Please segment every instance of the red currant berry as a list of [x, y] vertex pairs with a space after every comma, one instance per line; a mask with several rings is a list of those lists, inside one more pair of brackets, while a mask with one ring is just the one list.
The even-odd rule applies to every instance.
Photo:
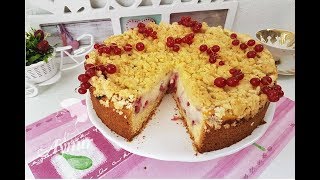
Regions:
[[96, 65], [92, 64], [85, 64], [84, 68], [86, 69], [84, 70], [87, 70], [94, 67]]
[[235, 75], [241, 72], [239, 71], [241, 70], [234, 68], [233, 68], [229, 70], [229, 73], [233, 75]]
[[263, 45], [259, 44], [257, 44], [254, 48], [255, 51], [258, 52], [262, 52], [264, 48]]
[[187, 44], [190, 45], [194, 42], [193, 41], [192, 39], [188, 39]]
[[276, 84], [277, 85], [275, 85], [271, 88], [275, 90], [278, 91], [282, 90], [281, 86]]
[[170, 36], [170, 37], [167, 38], [167, 42], [173, 42], [173, 44], [175, 40], [174, 39], [174, 38]]
[[270, 96], [269, 94], [268, 99], [270, 102], [275, 102], [279, 101], [280, 97], [277, 95]]
[[148, 35], [152, 35], [151, 34], [153, 31], [154, 30], [150, 27], [146, 29], [145, 33], [147, 33]]
[[256, 52], [254, 51], [250, 51], [247, 53], [247, 57], [250, 58], [255, 58], [256, 56]]
[[217, 45], [215, 45], [211, 48], [213, 52], [218, 52], [220, 49], [221, 48]]
[[241, 72], [240, 72], [233, 77], [236, 77], [239, 81], [242, 80], [244, 78], [244, 74]]
[[251, 85], [254, 86], [259, 86], [260, 84], [260, 79], [258, 78], [252, 78], [250, 81]]
[[141, 28], [140, 29], [139, 27], [138, 32], [142, 34], [146, 32], [146, 28], [144, 27]]
[[281, 90], [278, 91], [278, 96], [281, 97], [285, 96], [284, 95], [284, 92]]
[[143, 51], [145, 48], [144, 44], [142, 42], [138, 42], [136, 45], [136, 49], [139, 51]]
[[244, 43], [241, 43], [240, 45], [240, 49], [244, 50], [249, 47]]
[[212, 55], [209, 57], [209, 61], [212, 65], [213, 64], [216, 62], [216, 56]]
[[78, 91], [80, 94], [84, 94], [88, 91], [84, 88], [79, 88]]
[[178, 44], [177, 46], [176, 43], [173, 47], [173, 51], [178, 52], [180, 48]]
[[174, 45], [174, 41], [167, 41], [166, 44], [168, 47], [173, 47]]
[[183, 37], [182, 40], [183, 43], [187, 43], [188, 42], [188, 38], [187, 37]]
[[237, 34], [233, 33], [230, 35], [231, 40], [232, 39], [236, 39], [237, 38]]
[[219, 77], [214, 80], [214, 85], [216, 85], [218, 87], [222, 88], [226, 86], [226, 79], [222, 77]]
[[117, 70], [116, 66], [113, 64], [108, 64], [106, 67], [106, 72], [109, 74], [114, 74]]
[[81, 82], [86, 82], [91, 78], [85, 74], [81, 74], [78, 76], [78, 80]]
[[255, 44], [255, 40], [251, 39], [249, 41], [248, 39], [247, 45], [249, 46], [253, 46]]
[[88, 59], [89, 57], [89, 55], [85, 55], [85, 59]]
[[102, 47], [101, 46], [98, 50], [98, 53], [101, 55], [104, 51]]
[[268, 76], [265, 76], [261, 78], [261, 82], [263, 85], [267, 85], [271, 84], [272, 80], [272, 78]]
[[128, 52], [132, 50], [132, 45], [130, 44], [126, 44], [123, 48], [124, 50]]
[[139, 28], [144, 28], [145, 26], [145, 24], [140, 22], [139, 22], [137, 26]]
[[80, 87], [84, 89], [89, 89], [91, 85], [91, 84], [87, 82], [82, 82], [84, 83], [81, 83]]
[[232, 41], [232, 45], [236, 46], [240, 44], [240, 41], [236, 39]]
[[231, 77], [229, 78], [228, 78], [226, 82], [228, 86], [233, 87], [237, 86], [239, 84], [239, 80], [235, 77]]
[[98, 70], [102, 72], [104, 72], [106, 69], [104, 65], [100, 65], [96, 67], [96, 70]]
[[103, 53], [110, 54], [111, 52], [111, 48], [106, 46], [104, 47], [103, 48]]
[[265, 86], [261, 88], [261, 90], [264, 94], [268, 94], [272, 89], [268, 86]]
[[175, 41], [176, 44], [181, 44], [182, 43], [182, 39], [180, 38], [176, 38]]
[[201, 27], [197, 26], [193, 26], [192, 29], [193, 32], [196, 33], [200, 32], [201, 31]]
[[91, 78], [92, 77], [96, 75], [96, 72], [94, 68], [89, 68], [91, 69], [86, 70], [85, 74], [89, 77]]
[[199, 47], [199, 48], [201, 52], [203, 52], [207, 50], [208, 49], [207, 45], [204, 44]]
[[221, 66], [225, 65], [224, 61], [220, 61], [219, 64]]
[[209, 56], [210, 56], [214, 53], [213, 52], [211, 48], [208, 48], [207, 51], [206, 51]]
[[122, 51], [121, 49], [117, 47], [117, 48], [114, 49], [114, 54], [116, 55], [120, 55]]
[[94, 49], [97, 49], [101, 46], [97, 43], [95, 44], [94, 45]]

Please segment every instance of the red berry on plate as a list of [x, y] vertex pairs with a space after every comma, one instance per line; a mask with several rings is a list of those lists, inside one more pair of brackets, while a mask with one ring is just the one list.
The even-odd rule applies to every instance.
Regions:
[[272, 89], [279, 91], [282, 90], [281, 86], [277, 84], [273, 86]]
[[137, 26], [139, 28], [144, 28], [145, 26], [145, 24], [140, 22], [139, 22]]
[[96, 70], [103, 72], [107, 69], [106, 68], [104, 65], [100, 65], [96, 67]]
[[47, 52], [48, 48], [49, 50], [49, 45], [48, 41], [44, 40], [40, 41], [37, 45], [37, 49], [42, 52]]
[[136, 49], [139, 51], [143, 51], [145, 48], [144, 44], [142, 42], [138, 42], [136, 45]]
[[89, 55], [85, 55], [85, 59], [88, 59], [89, 57]]
[[268, 86], [265, 86], [261, 88], [261, 90], [264, 94], [268, 94], [272, 89]]
[[285, 96], [284, 95], [284, 92], [281, 90], [278, 91], [278, 96], [281, 97]]
[[120, 48], [116, 47], [114, 50], [114, 54], [116, 55], [120, 55], [122, 51]]
[[237, 34], [233, 33], [230, 35], [231, 40], [232, 39], [236, 39], [237, 38]]
[[236, 77], [239, 81], [242, 80], [244, 78], [244, 74], [241, 72], [240, 72], [233, 77]]
[[89, 77], [91, 78], [92, 77], [96, 75], [96, 72], [94, 68], [89, 68], [91, 69], [86, 70], [85, 74]]
[[167, 41], [166, 44], [168, 47], [173, 47], [174, 45], [174, 41]]
[[84, 70], [87, 70], [94, 67], [96, 65], [92, 64], [85, 64], [84, 68], [86, 69]]
[[234, 87], [238, 85], [239, 84], [239, 80], [235, 77], [229, 77], [226, 81], [227, 85], [231, 87]]
[[249, 47], [244, 43], [241, 43], [240, 45], [240, 49], [244, 50]]
[[189, 39], [193, 39], [195, 35], [194, 33], [189, 33], [191, 34], [188, 34], [185, 36]]
[[216, 85], [218, 87], [222, 88], [226, 86], [227, 82], [227, 80], [226, 79], [222, 77], [219, 77], [214, 80], [214, 85]]
[[254, 86], [259, 86], [260, 84], [260, 79], [258, 78], [252, 78], [250, 81], [251, 85]]
[[193, 32], [196, 33], [200, 32], [201, 31], [201, 27], [197, 26], [193, 26], [192, 29]]
[[213, 55], [214, 53], [211, 48], [208, 48], [207, 51], [206, 51], [209, 56]]
[[104, 49], [105, 48], [101, 47], [98, 49], [98, 53], [101, 55], [103, 52], [104, 54]]
[[89, 89], [91, 86], [91, 84], [87, 82], [82, 82], [84, 83], [81, 83], [80, 87], [84, 89]]
[[249, 46], [253, 46], [255, 44], [255, 40], [251, 39], [249, 41], [248, 39], [247, 45]]
[[217, 57], [213, 55], [212, 54], [209, 58], [209, 62], [212, 64], [214, 64], [216, 61]]
[[140, 29], [139, 27], [138, 32], [142, 34], [146, 32], [146, 28], [144, 27], [141, 28]]
[[255, 58], [256, 56], [256, 52], [254, 51], [250, 51], [247, 53], [247, 57], [250, 58]]
[[236, 39], [232, 41], [232, 45], [236, 46], [240, 44], [240, 41]]
[[214, 52], [218, 52], [220, 49], [221, 48], [217, 45], [215, 45], [210, 49]]
[[187, 43], [188, 42], [188, 38], [187, 37], [183, 37], [182, 40], [183, 43]]
[[271, 84], [272, 80], [272, 78], [268, 76], [265, 76], [261, 78], [261, 82], [263, 85], [267, 85]]
[[229, 70], [229, 73], [233, 75], [235, 75], [240, 72], [240, 70], [235, 68], [233, 68]]
[[176, 38], [175, 41], [176, 44], [181, 44], [182, 43], [182, 39], [180, 38]]
[[147, 33], [148, 35], [152, 35], [151, 34], [153, 31], [154, 30], [150, 27], [146, 29], [145, 33]]
[[91, 78], [85, 74], [81, 74], [78, 76], [78, 80], [81, 82], [86, 82]]
[[101, 46], [97, 43], [95, 44], [94, 45], [94, 49], [97, 49]]
[[167, 38], [167, 42], [173, 42], [173, 44], [175, 40], [174, 39], [174, 38], [170, 36], [170, 37]]
[[193, 41], [192, 39], [188, 39], [187, 44], [190, 45], [194, 42]]
[[123, 48], [126, 52], [127, 50], [127, 52], [132, 50], [132, 45], [130, 44], [126, 44]]
[[199, 48], [201, 52], [203, 52], [207, 50], [208, 49], [207, 45], [204, 44], [199, 47]]
[[157, 37], [157, 32], [155, 31], [153, 31], [150, 36], [154, 38], [155, 39], [157, 39], [153, 37]]
[[279, 95], [266, 95], [268, 96], [268, 100], [271, 102], [275, 102], [279, 101], [280, 98]]
[[114, 74], [117, 70], [116, 66], [113, 64], [108, 64], [106, 67], [106, 72], [109, 74]]
[[111, 52], [111, 48], [106, 46], [101, 49], [103, 49], [103, 53], [110, 54]]
[[173, 51], [178, 52], [180, 48], [178, 44], [177, 46], [176, 43], [173, 47]]
[[220, 61], [219, 64], [221, 66], [225, 65], [224, 61]]
[[80, 94], [85, 94], [87, 91], [87, 89], [83, 88], [79, 88], [78, 91]]
[[257, 44], [254, 48], [255, 51], [258, 52], [262, 52], [264, 48], [263, 45], [259, 44]]
[[38, 30], [34, 32], [34, 36], [37, 37], [39, 37], [39, 40], [43, 40], [44, 38], [44, 32], [42, 30]]

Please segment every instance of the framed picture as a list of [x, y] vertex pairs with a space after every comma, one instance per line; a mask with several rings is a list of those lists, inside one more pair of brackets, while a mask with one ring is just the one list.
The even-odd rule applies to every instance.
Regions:
[[[182, 16], [188, 15], [197, 20], [207, 22], [209, 26], [220, 26], [231, 29], [233, 24], [238, 5], [238, 1], [210, 0], [193, 0], [185, 2], [179, 0], [175, 0], [165, 3], [159, 0], [152, 0], [150, 5], [141, 4], [143, 0], [133, 0], [131, 4], [125, 3], [120, 3], [116, 0], [108, 0], [105, 4], [97, 6], [92, 4], [90, 0], [39, 0], [33, 0], [32, 4], [47, 13], [32, 13], [26, 15], [26, 25], [35, 28], [40, 28], [51, 34], [51, 37], [47, 40], [51, 43], [63, 44], [63, 38], [61, 35], [61, 25], [71, 38], [75, 38], [79, 35], [86, 33], [93, 34], [95, 42], [101, 42], [106, 38], [114, 34], [120, 34], [129, 29], [135, 27], [140, 21], [145, 23], [152, 22], [158, 23], [161, 22], [175, 22]], [[79, 44], [85, 44], [88, 42], [84, 41]]]

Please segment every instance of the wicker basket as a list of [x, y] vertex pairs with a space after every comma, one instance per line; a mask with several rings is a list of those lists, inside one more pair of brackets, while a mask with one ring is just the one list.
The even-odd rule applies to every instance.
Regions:
[[25, 66], [25, 81], [32, 83], [40, 83], [45, 81], [49, 79], [55, 75], [57, 73], [58, 69], [57, 63], [55, 62], [53, 58], [55, 56], [52, 56], [52, 57], [48, 59], [48, 63], [47, 63], [43, 61], [33, 64], [29, 66]]

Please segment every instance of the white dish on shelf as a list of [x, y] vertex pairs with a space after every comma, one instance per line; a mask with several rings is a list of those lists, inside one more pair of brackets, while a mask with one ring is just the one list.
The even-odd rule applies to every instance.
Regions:
[[265, 118], [266, 123], [255, 129], [251, 135], [229, 147], [214, 151], [201, 154], [196, 152], [193, 148], [191, 139], [185, 128], [180, 120], [176, 121], [171, 120], [174, 114], [179, 114], [177, 110], [175, 110], [176, 106], [174, 101], [170, 95], [166, 95], [163, 99], [155, 114], [145, 127], [145, 129], [130, 142], [110, 130], [107, 126], [103, 124], [93, 108], [89, 92], [86, 95], [86, 101], [89, 118], [93, 124], [109, 141], [134, 154], [160, 160], [187, 162], [196, 162], [205, 161], [228, 155], [236, 152], [252, 144], [260, 138], [266, 131], [272, 121], [275, 109], [275, 103], [270, 103]]

